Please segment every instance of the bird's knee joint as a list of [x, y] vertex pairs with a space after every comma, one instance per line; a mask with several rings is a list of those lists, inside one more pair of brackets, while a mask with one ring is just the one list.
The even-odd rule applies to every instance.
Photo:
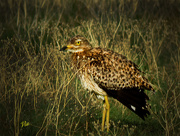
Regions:
[[105, 104], [104, 103], [103, 108], [108, 109], [110, 108], [110, 105], [109, 104]]
[[110, 107], [110, 105], [108, 104], [106, 104], [106, 109], [109, 109]]

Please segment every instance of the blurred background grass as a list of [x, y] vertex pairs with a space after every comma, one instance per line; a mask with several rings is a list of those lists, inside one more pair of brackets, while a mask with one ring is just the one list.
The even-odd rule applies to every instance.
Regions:
[[[146, 136], [173, 135], [180, 135], [180, 128], [180, 57], [180, 2], [173, 0], [150, 0], [146, 1], [134, 0], [98, 0], [92, 1], [84, 0], [53, 0], [29, 0], [10, 0], [6, 1], [2, 0], [0, 3], [0, 72], [0, 134], [4, 136], [9, 135], [30, 135], [91, 135], [142, 135]], [[59, 48], [63, 46], [69, 38], [78, 34], [84, 36], [89, 40], [93, 47], [99, 46], [103, 48], [108, 48], [126, 56], [138, 65], [152, 84], [156, 91], [155, 95], [147, 92], [150, 98], [151, 110], [151, 114], [144, 122], [118, 102], [110, 98], [110, 103], [111, 107], [110, 112], [110, 133], [100, 132], [101, 123], [102, 105], [102, 101], [98, 100], [82, 88], [80, 83], [68, 62], [70, 55], [59, 52]]]

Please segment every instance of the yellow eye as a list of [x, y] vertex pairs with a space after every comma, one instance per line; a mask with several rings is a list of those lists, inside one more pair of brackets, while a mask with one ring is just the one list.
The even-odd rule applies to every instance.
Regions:
[[79, 40], [76, 44], [76, 45], [80, 45], [80, 41]]

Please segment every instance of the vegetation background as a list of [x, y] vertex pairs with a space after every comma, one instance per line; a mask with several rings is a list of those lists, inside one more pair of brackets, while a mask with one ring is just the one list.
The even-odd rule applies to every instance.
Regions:
[[[1, 0], [0, 3], [0, 91], [0, 135], [5, 136], [14, 135], [18, 136], [51, 135], [59, 135], [63, 136], [68, 135], [87, 135], [91, 136], [102, 135], [149, 136], [158, 136], [165, 135], [167, 136], [180, 135], [180, 24], [180, 0], [148, 0], [144, 1], [138, 0], [96, 0], [92, 1], [88, 0], [7, 0]], [[149, 104], [151, 105], [151, 115], [144, 121], [131, 112], [116, 100], [110, 99], [110, 103], [111, 107], [110, 112], [110, 132], [101, 132], [102, 101], [98, 100], [82, 88], [80, 83], [68, 62], [70, 55], [59, 52], [59, 48], [63, 46], [69, 38], [78, 34], [85, 36], [93, 46], [99, 46], [103, 48], [108, 48], [126, 56], [138, 65], [152, 84], [156, 91], [156, 93], [147, 92], [150, 98]]]

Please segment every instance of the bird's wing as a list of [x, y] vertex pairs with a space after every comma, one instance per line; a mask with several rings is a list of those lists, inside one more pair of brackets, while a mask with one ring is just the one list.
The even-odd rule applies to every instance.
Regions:
[[92, 61], [90, 62], [89, 73], [94, 81], [98, 84], [98, 86], [104, 90], [108, 95], [116, 99], [126, 106], [131, 110], [134, 112], [143, 119], [150, 113], [147, 109], [147, 105], [146, 100], [149, 100], [148, 96], [144, 93], [144, 89], [152, 90], [150, 84], [149, 84], [147, 79], [142, 76], [140, 71], [134, 63], [130, 61], [125, 57], [119, 54], [115, 53], [111, 51], [107, 51], [105, 52], [101, 52], [101, 57], [100, 59], [96, 58]]
[[153, 89], [146, 78], [141, 75], [142, 74], [140, 70], [138, 68], [136, 64], [128, 60], [125, 56], [115, 53], [111, 51], [104, 51], [99, 55], [90, 62], [89, 73], [97, 84], [110, 90], [121, 90], [125, 88], [138, 88], [142, 89], [153, 90]]

